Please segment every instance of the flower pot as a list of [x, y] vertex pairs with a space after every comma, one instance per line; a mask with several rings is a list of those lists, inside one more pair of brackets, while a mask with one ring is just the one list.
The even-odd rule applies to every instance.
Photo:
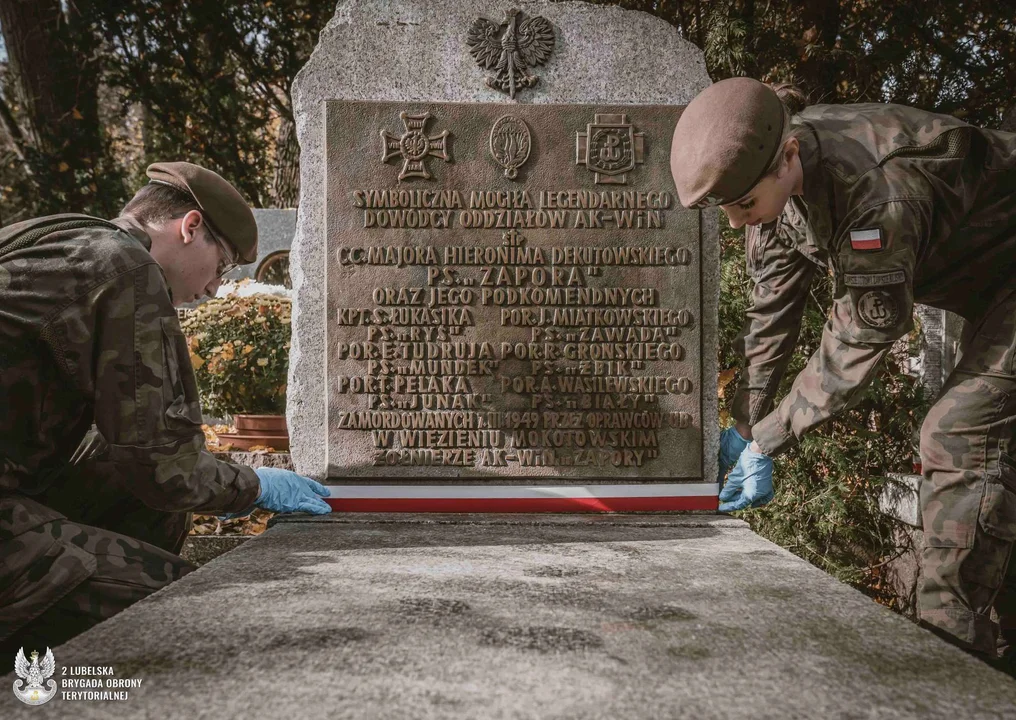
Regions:
[[237, 432], [219, 434], [220, 442], [227, 443], [241, 450], [246, 450], [256, 446], [268, 446], [280, 451], [285, 451], [289, 449], [289, 438], [285, 415], [263, 415], [237, 414], [233, 417]]
[[288, 429], [285, 415], [271, 415], [235, 414], [234, 420], [238, 433], [262, 432], [267, 435], [276, 436], [284, 435], [288, 436]]

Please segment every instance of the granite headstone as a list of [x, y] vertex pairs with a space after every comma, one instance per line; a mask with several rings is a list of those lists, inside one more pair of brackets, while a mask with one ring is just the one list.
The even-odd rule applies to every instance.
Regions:
[[296, 209], [254, 209], [253, 211], [258, 230], [258, 254], [254, 263], [241, 266], [227, 274], [226, 280], [235, 281], [245, 279], [254, 279], [267, 261], [276, 258], [282, 254], [288, 254], [291, 250], [296, 228], [297, 213]]
[[701, 53], [664, 22], [645, 13], [573, 2], [526, 4], [523, 13], [479, 2], [402, 1], [341, 3], [294, 86], [303, 192], [291, 263], [296, 299], [288, 404], [292, 452], [298, 470], [331, 483], [336, 507], [352, 510], [551, 510], [714, 509], [716, 421], [716, 319], [718, 260], [715, 216], [681, 209], [668, 170], [671, 134], [682, 107], [708, 83]]

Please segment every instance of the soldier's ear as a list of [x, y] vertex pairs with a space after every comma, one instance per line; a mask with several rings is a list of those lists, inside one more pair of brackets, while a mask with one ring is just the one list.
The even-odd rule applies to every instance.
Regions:
[[777, 173], [777, 177], [781, 179], [789, 173], [795, 160], [799, 155], [800, 148], [798, 139], [792, 136], [785, 141], [781, 150], [782, 158]]
[[181, 218], [180, 231], [184, 244], [188, 244], [195, 240], [195, 234], [204, 221], [200, 210], [190, 210]]

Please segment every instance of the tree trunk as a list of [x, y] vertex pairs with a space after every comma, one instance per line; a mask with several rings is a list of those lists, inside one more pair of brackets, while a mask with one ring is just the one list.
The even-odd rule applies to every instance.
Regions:
[[56, 82], [51, 58], [55, 52], [54, 34], [61, 24], [62, 16], [59, 0], [39, 0], [33, 3], [22, 0], [0, 0], [0, 23], [9, 59], [10, 75], [15, 84], [17, 99], [23, 111], [27, 129], [28, 141], [37, 148], [44, 151], [50, 139], [46, 131], [48, 122], [59, 115], [54, 89]]
[[85, 211], [110, 214], [120, 200], [116, 193], [104, 193], [108, 178], [104, 177], [105, 142], [98, 118], [98, 42], [88, 23], [82, 19], [80, 10], [88, 8], [88, 0], [69, 3], [65, 14], [60, 0], [0, 0], [0, 24], [9, 59], [9, 81], [15, 92], [17, 107], [12, 115], [23, 132], [22, 149], [30, 175], [36, 180], [36, 212]]
[[297, 140], [295, 123], [289, 118], [281, 118], [276, 140], [275, 165], [272, 189], [272, 194], [274, 205], [279, 208], [296, 208], [299, 202], [300, 180], [299, 170], [300, 150]]

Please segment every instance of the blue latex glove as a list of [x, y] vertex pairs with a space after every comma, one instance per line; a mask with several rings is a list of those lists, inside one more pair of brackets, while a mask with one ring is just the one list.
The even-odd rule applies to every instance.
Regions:
[[719, 495], [720, 502], [719, 511], [725, 513], [752, 507], [759, 507], [771, 501], [774, 497], [774, 492], [772, 479], [773, 459], [760, 452], [753, 452], [749, 446], [741, 453], [735, 466], [728, 476], [726, 484]]
[[255, 469], [261, 483], [261, 492], [255, 503], [257, 507], [281, 513], [304, 512], [315, 514], [326, 514], [331, 512], [331, 507], [320, 497], [326, 497], [330, 494], [327, 488], [314, 480], [284, 469], [262, 467]]
[[732, 425], [721, 433], [719, 441], [718, 483], [721, 487], [728, 472], [735, 464], [745, 448], [749, 445], [749, 441], [743, 438]]

